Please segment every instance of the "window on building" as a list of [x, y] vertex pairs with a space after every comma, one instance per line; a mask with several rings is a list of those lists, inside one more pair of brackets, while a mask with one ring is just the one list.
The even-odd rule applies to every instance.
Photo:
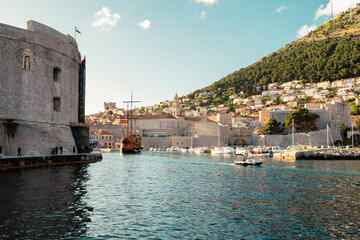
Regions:
[[109, 139], [111, 139], [111, 136], [109, 136]]
[[104, 139], [104, 136], [102, 136], [102, 139]]
[[56, 97], [54, 98], [53, 99], [53, 110], [57, 112], [60, 112], [61, 108], [61, 103], [60, 98]]
[[54, 68], [53, 71], [53, 80], [56, 82], [60, 82], [61, 78], [61, 69], [57, 68]]

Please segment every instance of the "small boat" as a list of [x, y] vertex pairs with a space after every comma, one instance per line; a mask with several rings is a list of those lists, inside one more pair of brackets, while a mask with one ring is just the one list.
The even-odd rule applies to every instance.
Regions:
[[249, 165], [255, 166], [259, 166], [263, 163], [262, 162], [257, 160], [258, 159], [247, 159], [245, 158], [241, 160], [235, 160], [234, 163], [236, 165], [248, 166]]
[[213, 151], [211, 149], [207, 148], [205, 148], [204, 153], [211, 153]]
[[274, 153], [278, 153], [283, 151], [283, 149], [281, 147], [277, 146], [272, 146], [271, 148], [271, 152]]
[[215, 147], [215, 148], [211, 150], [211, 154], [224, 154], [224, 152], [222, 148], [220, 147]]
[[245, 148], [239, 148], [239, 147], [235, 149], [236, 156], [237, 155], [245, 155], [243, 156], [248, 155], [248, 150]]
[[257, 148], [253, 148], [249, 149], [249, 156], [254, 157], [270, 157], [272, 153], [270, 148], [264, 147], [255, 147]]
[[223, 149], [224, 153], [225, 154], [234, 154], [234, 148], [230, 147], [226, 147]]

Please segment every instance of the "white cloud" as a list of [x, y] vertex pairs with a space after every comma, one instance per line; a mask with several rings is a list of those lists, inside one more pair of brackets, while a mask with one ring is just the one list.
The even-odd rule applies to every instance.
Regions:
[[331, 1], [333, 4], [333, 16], [335, 16], [339, 14], [341, 12], [346, 10], [351, 7], [355, 7], [358, 2], [359, 4], [360, 0], [329, 0], [329, 3], [321, 5], [317, 10], [315, 15], [314, 20], [318, 20], [320, 17], [325, 16], [331, 16]]
[[309, 33], [316, 29], [318, 27], [314, 25], [311, 26], [305, 25], [301, 27], [297, 32], [297, 37], [300, 38], [304, 37], [305, 36]]
[[285, 6], [281, 6], [277, 8], [274, 13], [276, 13], [280, 14], [285, 10], [288, 8]]
[[209, 5], [210, 6], [218, 2], [216, 1], [218, 0], [196, 0], [197, 3], [203, 3], [205, 5]]
[[138, 22], [137, 26], [138, 26], [144, 29], [149, 29], [151, 26], [151, 21], [147, 19], [146, 20]]
[[206, 11], [200, 11], [202, 12], [198, 15], [199, 14], [196, 14], [199, 20], [200, 19], [204, 19], [206, 16]]
[[116, 23], [121, 17], [118, 13], [111, 14], [111, 10], [106, 7], [102, 7], [102, 9], [94, 14], [94, 15], [97, 19], [92, 23], [92, 26], [97, 27], [105, 26], [106, 27], [112, 27], [116, 25]]

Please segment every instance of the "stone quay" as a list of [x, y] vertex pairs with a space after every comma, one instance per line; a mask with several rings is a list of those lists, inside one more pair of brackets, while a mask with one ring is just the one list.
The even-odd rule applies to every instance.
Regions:
[[305, 149], [303, 150], [293, 150], [276, 153], [273, 154], [273, 159], [278, 160], [360, 160], [360, 151], [359, 149], [353, 150], [355, 149], [318, 149], [310, 150], [312, 149], [307, 150]]
[[35, 156], [14, 157], [8, 156], [4, 157], [0, 157], [0, 171], [27, 168], [41, 167], [59, 165], [78, 164], [91, 163], [103, 160], [102, 159], [102, 153], [85, 153], [83, 154], [77, 154], [57, 155]]

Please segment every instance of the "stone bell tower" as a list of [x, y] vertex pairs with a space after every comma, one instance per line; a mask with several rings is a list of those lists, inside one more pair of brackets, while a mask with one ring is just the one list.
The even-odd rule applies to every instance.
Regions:
[[178, 117], [180, 114], [180, 101], [178, 96], [176, 92], [176, 95], [175, 95], [172, 107], [172, 115], [175, 115], [173, 116]]

